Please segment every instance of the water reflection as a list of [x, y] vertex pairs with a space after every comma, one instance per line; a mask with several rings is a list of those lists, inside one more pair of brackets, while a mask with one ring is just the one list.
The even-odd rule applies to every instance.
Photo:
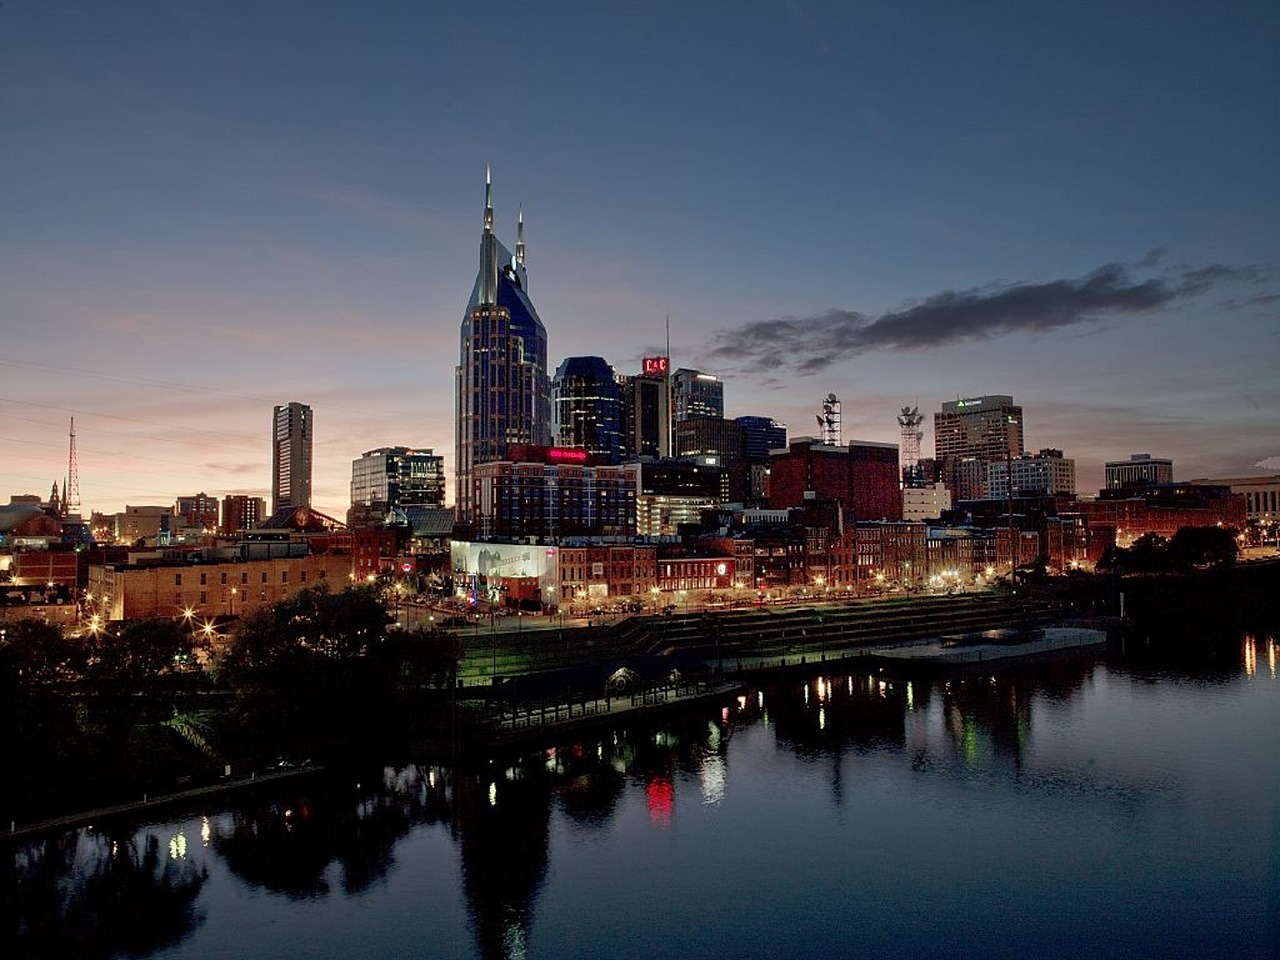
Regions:
[[449, 804], [444, 779], [434, 775], [433, 768], [413, 765], [397, 770], [388, 769], [361, 780], [313, 777], [284, 796], [274, 794], [234, 808], [226, 818], [211, 825], [209, 842], [235, 875], [249, 885], [295, 898], [319, 898], [330, 892], [330, 867], [337, 865], [340, 889], [349, 894], [363, 891], [386, 875], [394, 863], [394, 847], [413, 825], [448, 816]]
[[186, 938], [203, 920], [196, 902], [207, 877], [205, 868], [187, 855], [185, 840], [180, 833], [167, 841], [154, 831], [119, 836], [87, 829], [76, 833], [54, 835], [15, 850], [3, 892], [6, 938], [14, 944], [7, 956], [108, 958], [123, 954], [142, 956]]
[[[1114, 687], [1155, 684], [1172, 671], [1141, 650], [1126, 659], [1067, 658], [994, 674], [905, 679], [874, 673], [827, 675], [757, 687], [706, 710], [451, 766], [413, 764], [306, 778], [225, 799], [226, 809], [168, 827], [66, 834], [16, 848], [4, 891], [5, 914], [17, 948], [5, 955], [145, 956], [200, 932], [206, 917], [200, 901], [212, 865], [223, 865], [241, 886], [275, 894], [283, 903], [362, 895], [394, 877], [407, 837], [427, 825], [457, 848], [464, 908], [477, 955], [486, 959], [524, 957], [534, 941], [556, 857], [571, 855], [552, 841], [560, 823], [576, 838], [611, 839], [611, 827], [623, 816], [638, 817], [647, 838], [663, 833], [684, 844], [701, 807], [734, 807], [735, 792], [768, 792], [765, 784], [731, 780], [730, 773], [765, 768], [761, 752], [796, 757], [806, 765], [802, 775], [829, 788], [831, 809], [860, 803], [849, 768], [872, 769], [902, 790], [1000, 785], [983, 798], [995, 804], [1051, 798], [1064, 813], [1129, 817], [1163, 789], [1160, 769], [1126, 765], [1128, 757], [1114, 753], [1105, 772], [1058, 740], [1059, 755], [1036, 746], [1045, 731], [1077, 708], [1082, 693], [1098, 689], [1100, 672]], [[1174, 678], [1275, 680], [1278, 649], [1272, 637], [1236, 638], [1233, 662], [1214, 649], [1198, 661], [1178, 653]], [[738, 736], [749, 736], [755, 755], [730, 750]]]

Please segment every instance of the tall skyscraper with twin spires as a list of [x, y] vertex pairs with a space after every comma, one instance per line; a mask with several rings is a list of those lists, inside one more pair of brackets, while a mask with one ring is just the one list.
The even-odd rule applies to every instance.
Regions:
[[485, 204], [479, 270], [460, 330], [460, 361], [456, 369], [456, 510], [460, 523], [472, 520], [472, 472], [474, 465], [504, 459], [513, 444], [549, 445], [551, 441], [551, 412], [546, 331], [527, 293], [523, 211], [517, 220], [517, 240], [514, 256], [494, 235], [491, 176], [486, 168]]

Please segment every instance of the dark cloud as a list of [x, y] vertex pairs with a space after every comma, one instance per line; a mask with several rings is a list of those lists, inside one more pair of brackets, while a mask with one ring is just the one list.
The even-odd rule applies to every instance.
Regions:
[[[816, 373], [837, 362], [874, 351], [931, 349], [955, 343], [985, 340], [1016, 333], [1042, 334], [1073, 326], [1124, 316], [1145, 314], [1232, 281], [1258, 282], [1265, 277], [1257, 268], [1216, 265], [1172, 267], [1155, 276], [1135, 276], [1131, 266], [1110, 263], [1083, 277], [1038, 283], [998, 284], [962, 291], [946, 291], [877, 318], [843, 309], [808, 318], [785, 317], [715, 332], [708, 357], [756, 370], [792, 369], [801, 374]], [[1157, 264], [1160, 254], [1154, 251], [1139, 264], [1146, 273]]]

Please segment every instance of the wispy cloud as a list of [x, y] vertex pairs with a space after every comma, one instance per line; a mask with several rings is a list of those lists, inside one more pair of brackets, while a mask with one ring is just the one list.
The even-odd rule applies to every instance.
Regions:
[[1149, 313], [1233, 282], [1259, 283], [1269, 276], [1257, 268], [1219, 265], [1175, 266], [1152, 276], [1159, 254], [1152, 254], [1136, 265], [1109, 263], [1080, 278], [1021, 283], [997, 283], [967, 290], [942, 292], [893, 312], [872, 316], [849, 310], [832, 310], [817, 316], [779, 318], [716, 331], [707, 356], [723, 363], [738, 364], [753, 372], [790, 370], [803, 375], [817, 373], [838, 362], [875, 351], [927, 350], [956, 343], [986, 340], [1012, 334], [1046, 334], [1079, 325]]

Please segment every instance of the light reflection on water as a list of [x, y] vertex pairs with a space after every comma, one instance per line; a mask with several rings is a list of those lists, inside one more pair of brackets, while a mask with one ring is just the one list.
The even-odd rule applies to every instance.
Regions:
[[[182, 820], [113, 832], [85, 831], [18, 849], [9, 897], [27, 922], [18, 945], [67, 942], [104, 958], [120, 951], [160, 957], [561, 957], [812, 956], [814, 929], [839, 930], [840, 949], [892, 958], [941, 953], [990, 956], [1272, 956], [1277, 943], [1280, 701], [1274, 639], [1245, 638], [1234, 666], [1177, 672], [1097, 658], [1053, 661], [1004, 675], [909, 681], [878, 675], [825, 675], [750, 691], [696, 715], [464, 767], [416, 765], [297, 783]], [[101, 918], [124, 898], [147, 935], [131, 935]]]

